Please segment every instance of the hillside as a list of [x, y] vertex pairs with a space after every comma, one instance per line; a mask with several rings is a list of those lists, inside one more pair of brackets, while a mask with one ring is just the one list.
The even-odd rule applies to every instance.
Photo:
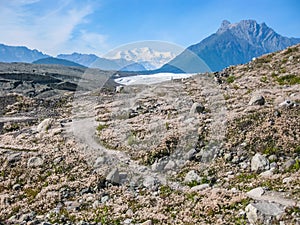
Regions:
[[[300, 124], [299, 120], [300, 88], [300, 45], [295, 45], [282, 51], [264, 55], [244, 65], [232, 66], [219, 72], [202, 74], [188, 78], [152, 85], [117, 86], [115, 90], [104, 89], [100, 91], [98, 86], [90, 86], [89, 73], [82, 75], [78, 85], [85, 85], [91, 89], [65, 91], [53, 98], [26, 95], [21, 92], [15, 93], [13, 84], [2, 96], [0, 127], [0, 169], [0, 221], [5, 224], [31, 223], [66, 224], [138, 224], [142, 225], [163, 224], [300, 224], [300, 218], [300, 158]], [[16, 69], [4, 64], [2, 70], [4, 75]], [[5, 84], [8, 75], [3, 76], [0, 81]]]
[[49, 64], [60, 65], [67, 66], [82, 67], [86, 67], [84, 66], [79, 64], [68, 60], [60, 59], [52, 57], [48, 57], [46, 58], [40, 59], [33, 62], [31, 63], [36, 64]]

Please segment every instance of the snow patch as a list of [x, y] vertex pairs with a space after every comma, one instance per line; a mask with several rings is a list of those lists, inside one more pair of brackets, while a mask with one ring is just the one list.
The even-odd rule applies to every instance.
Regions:
[[174, 79], [178, 79], [187, 78], [192, 76], [196, 74], [195, 73], [191, 74], [183, 73], [179, 74], [169, 73], [155, 73], [157, 74], [145, 75], [139, 75], [127, 77], [118, 78], [114, 80], [116, 82], [123, 85], [127, 85], [146, 84], [153, 84], [160, 83], [165, 81], [169, 81]]

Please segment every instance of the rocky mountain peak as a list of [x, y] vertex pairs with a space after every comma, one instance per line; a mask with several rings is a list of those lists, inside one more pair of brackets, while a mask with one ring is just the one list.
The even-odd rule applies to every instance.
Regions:
[[223, 20], [220, 27], [217, 32], [218, 33], [222, 33], [226, 31], [227, 29], [228, 31], [229, 26], [231, 23], [227, 20]]

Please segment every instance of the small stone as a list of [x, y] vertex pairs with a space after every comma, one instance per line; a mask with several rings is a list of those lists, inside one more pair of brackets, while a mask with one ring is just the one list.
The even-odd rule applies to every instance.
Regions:
[[196, 102], [194, 103], [193, 104], [190, 110], [190, 114], [194, 114], [198, 113], [199, 114], [204, 112], [205, 108], [202, 104]]
[[187, 183], [195, 182], [195, 181], [199, 183], [201, 182], [202, 178], [193, 170], [192, 170], [188, 172], [185, 177], [184, 182], [184, 183], [189, 184]]
[[125, 219], [123, 223], [126, 224], [131, 224], [132, 220], [133, 219], [126, 218], [128, 219]]
[[270, 162], [270, 169], [275, 170], [273, 169], [278, 169], [278, 166], [276, 162], [272, 162], [271, 164]]
[[95, 209], [99, 207], [100, 205], [100, 201], [99, 200], [95, 200], [92, 205], [93, 208]]
[[241, 161], [240, 160], [238, 156], [234, 156], [231, 161], [233, 164], [237, 164]]
[[248, 166], [249, 166], [247, 162], [243, 162], [239, 163], [240, 168], [244, 170], [248, 168]]
[[12, 187], [14, 191], [15, 189], [16, 191], [21, 189], [21, 185], [19, 184], [16, 184]]
[[80, 195], [82, 195], [86, 194], [91, 193], [91, 189], [88, 187], [89, 188], [85, 188], [80, 191]]
[[28, 161], [27, 163], [27, 167], [31, 168], [35, 167], [39, 167], [43, 165], [44, 163], [43, 159], [39, 157], [31, 157]]
[[126, 216], [131, 217], [134, 215], [133, 211], [130, 209], [129, 208], [126, 212]]
[[288, 60], [291, 61], [293, 60], [293, 56], [289, 56]]
[[273, 162], [278, 160], [276, 159], [278, 159], [276, 155], [272, 154], [274, 155], [270, 155], [268, 158], [270, 162], [271, 160]]
[[268, 170], [269, 168], [269, 162], [267, 158], [259, 153], [256, 153], [251, 160], [251, 171], [257, 172], [259, 171]]
[[227, 161], [231, 161], [233, 158], [233, 157], [232, 153], [227, 153], [224, 155], [224, 159]]
[[288, 177], [283, 179], [283, 183], [286, 183], [287, 184], [291, 182], [292, 180], [293, 182], [293, 178], [292, 177]]
[[119, 172], [117, 168], [115, 168], [107, 175], [106, 180], [113, 184], [117, 185], [120, 184], [120, 179]]
[[249, 105], [264, 105], [265, 103], [265, 99], [262, 95], [256, 94], [252, 96], [249, 102]]
[[101, 198], [101, 203], [105, 203], [106, 202], [110, 199], [108, 195], [106, 195]]

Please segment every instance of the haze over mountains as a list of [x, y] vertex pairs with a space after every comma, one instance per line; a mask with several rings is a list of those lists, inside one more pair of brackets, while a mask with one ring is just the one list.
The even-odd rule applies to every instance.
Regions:
[[189, 72], [187, 73], [214, 71], [219, 71], [231, 65], [243, 64], [249, 61], [254, 57], [257, 57], [267, 53], [278, 51], [295, 44], [300, 43], [300, 38], [289, 38], [280, 35], [270, 28], [264, 23], [259, 24], [254, 20], [243, 20], [238, 23], [231, 24], [229, 21], [224, 20], [217, 32], [211, 35], [200, 42], [190, 46], [176, 57], [174, 53], [170, 52], [154, 50], [148, 47], [137, 48], [115, 52], [105, 58], [99, 57], [93, 54], [82, 54], [78, 53], [66, 54], [60, 54], [55, 58], [51, 57], [36, 50], [31, 50], [25, 47], [0, 45], [0, 62], [33, 62], [38, 63], [55, 64], [92, 67], [107, 70], [138, 71], [154, 70], [154, 72]]

